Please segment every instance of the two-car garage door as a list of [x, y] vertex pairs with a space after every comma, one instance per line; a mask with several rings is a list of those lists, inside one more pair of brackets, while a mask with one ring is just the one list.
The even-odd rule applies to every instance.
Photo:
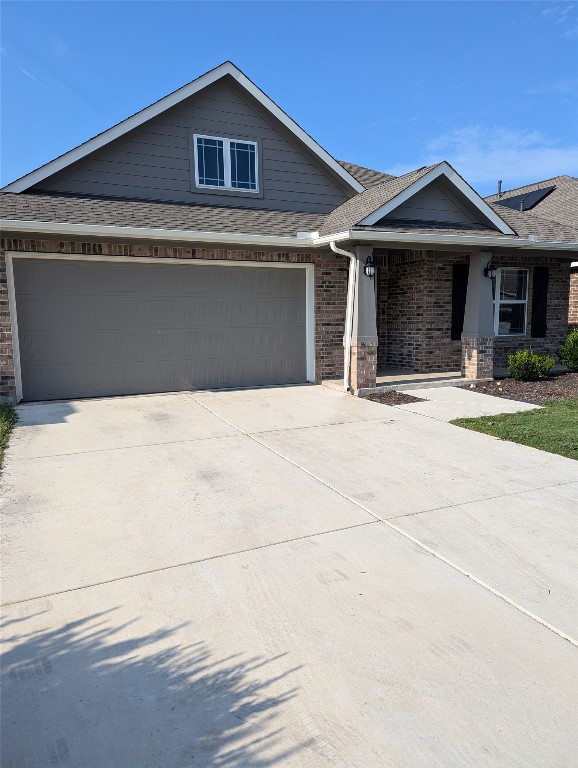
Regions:
[[14, 285], [23, 400], [32, 400], [295, 383], [307, 381], [306, 270], [302, 268], [161, 263], [138, 263], [45, 259], [13, 258]]

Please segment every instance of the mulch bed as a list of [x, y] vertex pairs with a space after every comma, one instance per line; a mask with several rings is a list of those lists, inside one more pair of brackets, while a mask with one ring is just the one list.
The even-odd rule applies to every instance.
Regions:
[[542, 404], [548, 401], [578, 398], [578, 373], [562, 373], [564, 374], [553, 375], [541, 380], [525, 382], [515, 380], [510, 378], [494, 380], [470, 385], [463, 385], [463, 387], [481, 393], [513, 400], [525, 401], [534, 404]]
[[383, 404], [391, 406], [399, 405], [414, 402], [424, 401], [424, 398], [420, 398], [407, 394], [404, 392], [400, 392], [393, 390], [385, 390], [385, 391], [368, 395], [366, 399]]

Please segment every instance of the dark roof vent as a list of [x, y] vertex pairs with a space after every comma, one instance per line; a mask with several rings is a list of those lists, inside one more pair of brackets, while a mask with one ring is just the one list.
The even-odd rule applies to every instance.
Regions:
[[530, 210], [540, 202], [556, 188], [554, 185], [529, 192], [512, 196], [507, 198], [497, 199], [496, 204], [520, 211], [525, 211]]

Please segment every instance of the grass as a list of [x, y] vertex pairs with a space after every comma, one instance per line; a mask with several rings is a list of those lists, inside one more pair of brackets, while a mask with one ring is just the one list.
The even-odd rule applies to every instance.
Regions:
[[546, 402], [543, 408], [524, 412], [474, 418], [464, 418], [453, 420], [452, 424], [494, 436], [501, 439], [529, 446], [577, 460], [578, 460], [578, 399], [569, 399]]
[[17, 415], [15, 410], [12, 406], [4, 404], [0, 404], [0, 466], [2, 461], [4, 450], [8, 442], [9, 437], [13, 427], [17, 420]]

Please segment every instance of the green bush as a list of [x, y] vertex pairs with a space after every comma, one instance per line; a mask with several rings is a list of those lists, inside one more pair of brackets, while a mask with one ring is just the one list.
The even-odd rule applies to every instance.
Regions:
[[538, 354], [529, 349], [524, 349], [508, 356], [509, 372], [510, 376], [517, 380], [528, 381], [535, 380], [546, 376], [555, 363], [555, 359], [547, 354]]
[[578, 371], [578, 328], [569, 333], [565, 340], [558, 349], [558, 355], [562, 364], [573, 371]]

